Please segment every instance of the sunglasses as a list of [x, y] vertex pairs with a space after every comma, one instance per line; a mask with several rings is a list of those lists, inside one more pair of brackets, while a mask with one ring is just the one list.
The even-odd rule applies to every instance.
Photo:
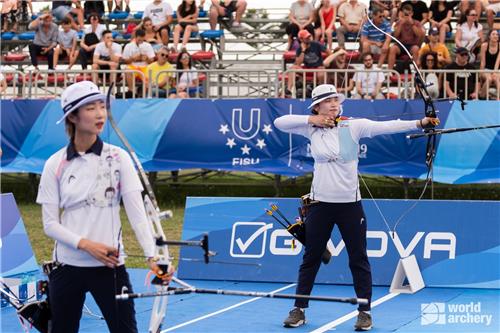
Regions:
[[158, 53], [158, 56], [166, 57], [169, 55], [166, 53]]

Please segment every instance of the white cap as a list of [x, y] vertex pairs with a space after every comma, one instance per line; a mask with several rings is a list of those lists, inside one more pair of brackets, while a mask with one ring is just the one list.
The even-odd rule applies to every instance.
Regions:
[[310, 106], [307, 108], [310, 108], [326, 99], [334, 97], [338, 98], [340, 103], [343, 103], [345, 99], [345, 95], [343, 94], [337, 93], [336, 87], [334, 85], [328, 84], [324, 84], [317, 86], [312, 92], [312, 102]]
[[63, 117], [55, 124], [61, 123], [70, 113], [77, 109], [81, 106], [92, 102], [100, 100], [106, 102], [106, 95], [100, 92], [99, 88], [93, 82], [89, 81], [80, 81], [82, 82], [75, 83], [67, 87], [63, 92], [61, 96], [61, 106], [64, 113]]

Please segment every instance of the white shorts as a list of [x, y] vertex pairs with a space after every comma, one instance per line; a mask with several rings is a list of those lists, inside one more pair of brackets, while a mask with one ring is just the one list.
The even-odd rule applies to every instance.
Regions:
[[486, 10], [490, 10], [494, 11], [495, 15], [496, 14], [500, 12], [500, 3], [493, 3], [495, 4], [490, 4], [486, 6]]

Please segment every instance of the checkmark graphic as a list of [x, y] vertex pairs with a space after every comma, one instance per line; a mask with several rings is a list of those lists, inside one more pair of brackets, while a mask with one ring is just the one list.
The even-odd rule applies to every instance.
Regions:
[[236, 239], [236, 241], [235, 241], [242, 253], [246, 253], [245, 252], [252, 243], [263, 233], [268, 229], [272, 228], [274, 226], [271, 224], [266, 224], [261, 227], [254, 232], [244, 243], [241, 238]]

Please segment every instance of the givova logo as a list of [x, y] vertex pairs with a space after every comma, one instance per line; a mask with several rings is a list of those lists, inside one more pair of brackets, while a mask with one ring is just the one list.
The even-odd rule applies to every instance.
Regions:
[[441, 325], [448, 324], [469, 325], [471, 324], [489, 326], [492, 320], [492, 314], [482, 314], [481, 302], [460, 303], [455, 303], [449, 304], [433, 302], [434, 303], [421, 303], [421, 325]]

